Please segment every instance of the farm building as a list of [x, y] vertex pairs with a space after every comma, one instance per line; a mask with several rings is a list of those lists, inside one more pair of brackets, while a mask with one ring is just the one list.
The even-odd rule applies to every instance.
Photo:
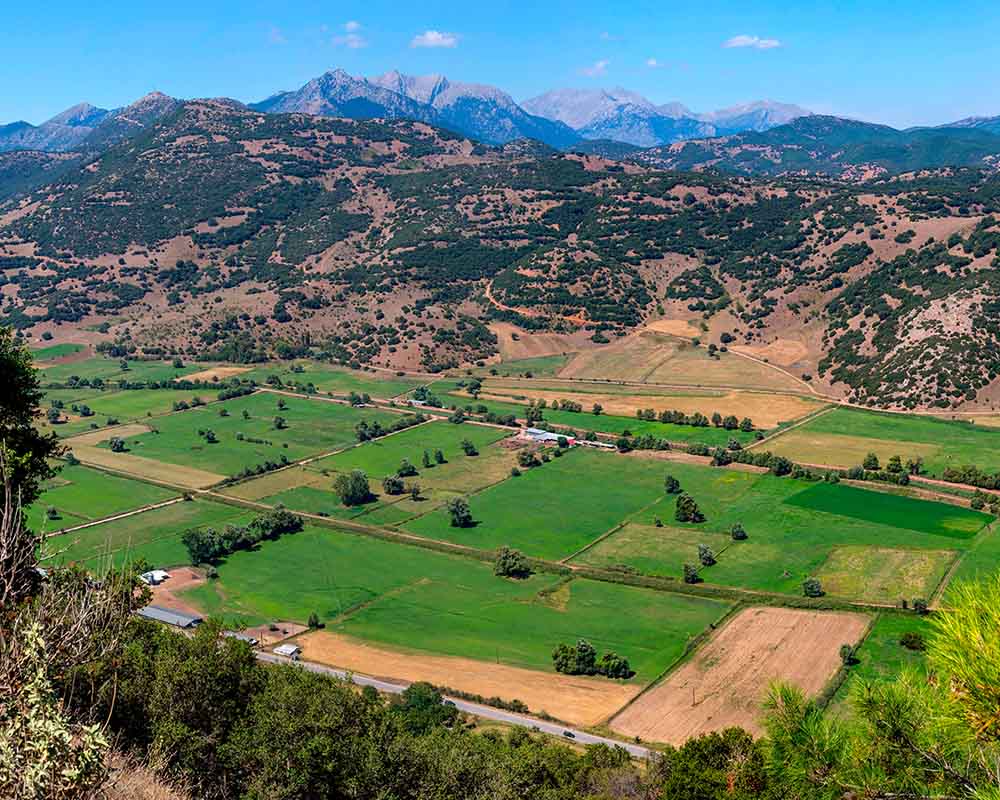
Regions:
[[562, 437], [571, 446], [577, 443], [575, 437], [568, 437], [548, 431], [536, 428], [530, 427], [522, 429], [519, 433], [518, 437], [528, 441], [545, 444], [556, 444]]
[[153, 570], [141, 574], [140, 579], [149, 586], [157, 586], [165, 580], [169, 578], [170, 574], [164, 570]]
[[184, 629], [188, 629], [196, 627], [203, 621], [201, 617], [186, 614], [169, 609], [154, 605], [150, 605], [140, 609], [136, 613], [140, 616], [149, 619], [167, 624]]
[[293, 644], [285, 644], [275, 647], [273, 652], [277, 655], [287, 657], [297, 661], [301, 653], [301, 649], [297, 646]]

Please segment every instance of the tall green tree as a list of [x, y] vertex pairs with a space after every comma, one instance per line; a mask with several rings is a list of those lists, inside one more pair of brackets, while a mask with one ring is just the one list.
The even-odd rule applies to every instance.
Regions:
[[55, 433], [43, 434], [34, 425], [41, 412], [40, 408], [43, 392], [40, 387], [38, 372], [26, 347], [15, 338], [11, 328], [0, 328], [0, 443], [6, 454], [5, 460], [12, 490], [18, 493], [22, 507], [30, 506], [39, 496], [41, 484], [55, 474], [49, 460], [62, 451]]

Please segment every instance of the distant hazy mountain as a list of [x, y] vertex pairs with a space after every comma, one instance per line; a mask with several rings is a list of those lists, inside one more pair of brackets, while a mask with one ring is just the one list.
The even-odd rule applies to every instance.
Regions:
[[768, 100], [763, 100], [732, 107], [700, 115], [700, 119], [714, 124], [719, 135], [749, 131], [761, 132], [790, 122], [798, 118], [809, 116], [813, 113], [799, 106]]
[[969, 117], [944, 125], [938, 127], [940, 128], [969, 128], [1000, 134], [1000, 116], [986, 117], [978, 116], [980, 117]]
[[355, 78], [340, 68], [326, 73], [308, 82], [298, 90], [281, 92], [257, 103], [250, 104], [250, 108], [268, 113], [303, 113], [321, 116], [351, 118], [355, 119], [376, 118], [396, 119], [404, 118], [433, 123], [438, 123], [437, 113], [425, 103], [416, 101], [397, 92], [370, 82], [363, 78]]
[[588, 90], [562, 89], [552, 91], [526, 101], [523, 105], [529, 112], [567, 123], [586, 139], [608, 139], [645, 147], [750, 130], [759, 131], [768, 129], [810, 113], [801, 107], [768, 101], [761, 101], [705, 114], [697, 114], [678, 102], [656, 105], [641, 95], [621, 88]]
[[443, 125], [472, 138], [494, 144], [503, 144], [521, 138], [536, 139], [554, 147], [564, 147], [580, 140], [579, 136], [568, 125], [528, 113], [506, 93], [490, 85], [453, 82], [441, 75], [409, 76], [393, 71], [370, 79], [371, 83], [430, 106], [436, 111]]
[[453, 82], [441, 75], [407, 76], [395, 71], [369, 79], [352, 76], [339, 68], [310, 81], [297, 91], [284, 92], [250, 106], [254, 109], [270, 113], [295, 112], [334, 117], [363, 118], [415, 119], [438, 125], [486, 143], [502, 144], [521, 138], [533, 138], [555, 147], [565, 147], [580, 138], [566, 125], [528, 114], [505, 93], [491, 86]]
[[148, 94], [131, 104], [108, 113], [81, 143], [81, 150], [99, 150], [142, 132], [147, 127], [157, 122], [167, 115], [175, 111], [182, 105], [182, 101], [155, 91]]
[[76, 149], [111, 112], [82, 102], [64, 111], [36, 127], [22, 120], [0, 127], [0, 152], [19, 150], [34, 150], [54, 152], [62, 152]]

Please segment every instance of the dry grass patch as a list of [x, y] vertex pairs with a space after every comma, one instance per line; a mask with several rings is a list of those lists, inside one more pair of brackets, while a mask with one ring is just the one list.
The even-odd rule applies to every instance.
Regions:
[[906, 441], [897, 441], [839, 434], [810, 432], [807, 425], [776, 437], [765, 444], [765, 449], [800, 463], [817, 464], [846, 468], [860, 465], [869, 452], [875, 452], [883, 464], [893, 455], [899, 455], [905, 459], [920, 455], [926, 461], [935, 458], [940, 449], [937, 445]]
[[124, 439], [144, 434], [150, 432], [151, 428], [144, 424], [135, 423], [100, 429], [78, 435], [66, 440], [66, 444], [72, 448], [79, 446], [95, 446], [116, 437]]
[[557, 400], [571, 400], [589, 408], [595, 403], [601, 403], [606, 414], [633, 418], [638, 410], [651, 408], [658, 412], [668, 410], [679, 410], [688, 414], [699, 412], [708, 415], [716, 411], [724, 415], [748, 416], [757, 426], [765, 429], [772, 428], [783, 422], [790, 422], [817, 410], [822, 404], [802, 396], [734, 391], [699, 394], [694, 393], [681, 395], [630, 394], [624, 393], [574, 392], [572, 386], [568, 386], [566, 391], [551, 389], [536, 390], [527, 383], [512, 389], [488, 391], [493, 383], [486, 383], [487, 390], [480, 393], [482, 399], [509, 402], [525, 402], [512, 399], [516, 395], [551, 402]]
[[651, 331], [689, 338], [699, 337], [702, 333], [696, 326], [689, 321], [677, 319], [661, 319], [649, 323], [646, 328]]
[[207, 488], [224, 480], [225, 476], [193, 468], [163, 462], [129, 453], [114, 453], [110, 450], [91, 446], [74, 446], [72, 449], [75, 456], [85, 465], [101, 467], [139, 478], [162, 482], [191, 489]]
[[849, 597], [856, 600], [877, 603], [897, 603], [902, 598], [929, 598], [934, 592], [957, 555], [953, 550], [911, 550], [858, 546], [842, 546], [833, 549], [817, 574], [826, 592], [831, 595]]
[[748, 608], [734, 617], [686, 663], [626, 708], [611, 721], [611, 728], [620, 734], [679, 745], [689, 738], [733, 726], [741, 726], [754, 733], [761, 733], [761, 703], [771, 681], [782, 680], [797, 685], [808, 695], [816, 695], [840, 666], [839, 648], [842, 644], [859, 642], [869, 623], [869, 617], [861, 614], [822, 612], [777, 608]]
[[278, 470], [226, 488], [221, 491], [225, 495], [246, 500], [257, 501], [291, 489], [307, 486], [328, 488], [332, 486], [333, 476], [325, 476], [316, 470], [311, 470], [304, 467], [293, 467], [286, 469]]
[[544, 711], [568, 723], [591, 727], [605, 720], [637, 694], [641, 687], [595, 678], [552, 674], [465, 658], [429, 655], [415, 652], [408, 653], [370, 645], [349, 637], [324, 631], [303, 635], [298, 641], [306, 659], [376, 677], [407, 682], [424, 681], [466, 692], [508, 700], [520, 699], [534, 712]]

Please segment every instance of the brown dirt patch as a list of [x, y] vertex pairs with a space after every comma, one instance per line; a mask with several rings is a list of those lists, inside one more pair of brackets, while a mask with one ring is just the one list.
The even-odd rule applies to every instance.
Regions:
[[317, 631], [297, 639], [306, 659], [376, 677], [411, 682], [421, 680], [471, 693], [521, 700], [534, 712], [545, 711], [568, 723], [584, 726], [595, 725], [606, 719], [638, 693], [641, 687], [593, 678], [559, 675], [462, 658], [393, 651], [326, 631]]
[[615, 732], [648, 740], [679, 744], [692, 737], [733, 726], [741, 726], [754, 733], [761, 733], [760, 706], [768, 686], [775, 679], [798, 685], [808, 696], [817, 694], [840, 666], [839, 648], [843, 643], [858, 643], [870, 621], [865, 614], [822, 612], [776, 608], [749, 608], [735, 616], [687, 662], [614, 718], [610, 726]]
[[183, 590], [192, 588], [205, 582], [206, 578], [197, 570], [191, 567], [175, 567], [167, 570], [171, 577], [157, 586], [150, 587], [152, 594], [152, 603], [159, 606], [183, 613], [197, 616], [201, 614], [201, 611], [178, 597], [178, 593]]
[[243, 632], [257, 639], [263, 647], [269, 647], [291, 637], [296, 636], [308, 630], [307, 626], [291, 622], [279, 621], [274, 623], [278, 630], [272, 632], [267, 624], [245, 629]]
[[207, 382], [220, 381], [250, 371], [251, 367], [224, 366], [220, 366], [207, 369], [175, 379], [178, 381], [182, 380], [187, 381], [203, 381]]
[[[498, 345], [502, 360], [507, 361], [573, 352], [581, 349], [581, 342], [568, 335], [552, 333], [528, 333], [509, 323], [496, 322], [489, 325], [490, 329], [498, 337]], [[517, 340], [513, 339], [513, 334], [517, 335]]]

